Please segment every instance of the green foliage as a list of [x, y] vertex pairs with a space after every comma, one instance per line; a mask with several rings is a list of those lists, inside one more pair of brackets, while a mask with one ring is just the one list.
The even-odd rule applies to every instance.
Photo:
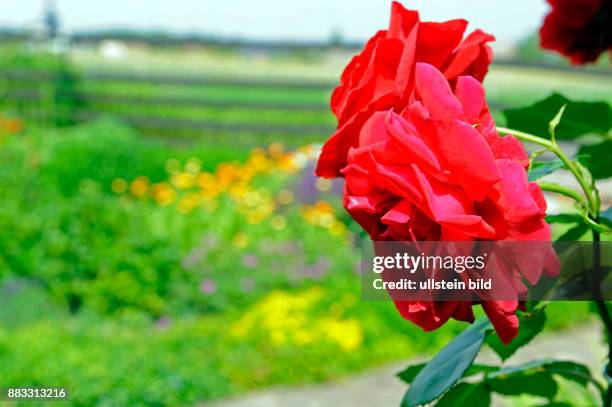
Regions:
[[[35, 277], [55, 299], [74, 311], [85, 306], [107, 313], [128, 309], [136, 309], [158, 317], [162, 313], [189, 307], [193, 299], [184, 295], [186, 290], [197, 293], [202, 277], [185, 269], [181, 264], [186, 248], [194, 245], [211, 226], [214, 217], [183, 216], [175, 210], [165, 210], [146, 203], [141, 204], [127, 200], [118, 201], [110, 192], [111, 181], [117, 177], [145, 175], [153, 179], [163, 178], [165, 160], [170, 154], [161, 144], [144, 141], [129, 129], [113, 122], [99, 122], [73, 129], [68, 134], [23, 136], [2, 148], [0, 155], [7, 164], [0, 171], [1, 198], [0, 221], [0, 273], [25, 277]], [[199, 294], [200, 308], [205, 299]], [[215, 165], [208, 159], [207, 165]]]
[[600, 213], [600, 217], [603, 223], [607, 225], [608, 227], [612, 228], [612, 207], [610, 207]]
[[516, 374], [504, 376], [495, 376], [488, 379], [487, 382], [492, 390], [502, 395], [511, 396], [525, 394], [543, 397], [550, 400], [554, 398], [557, 392], [558, 388], [556, 381], [552, 378], [550, 374], [543, 372], [535, 372], [526, 374]]
[[581, 223], [574, 226], [569, 229], [558, 238], [558, 241], [580, 241], [585, 234], [590, 231], [589, 227], [584, 223]]
[[488, 320], [484, 319], [477, 322], [465, 330], [446, 346], [414, 377], [409, 388], [402, 401], [402, 406], [415, 406], [429, 402], [437, 398], [458, 381], [473, 362], [485, 339], [486, 333], [490, 328]]
[[536, 360], [519, 365], [504, 367], [495, 372], [486, 374], [485, 379], [493, 391], [506, 395], [510, 395], [529, 394], [544, 397], [552, 401], [557, 394], [559, 388], [557, 378], [560, 377], [574, 382], [584, 387], [592, 383], [599, 389], [600, 384], [592, 377], [588, 368], [581, 364], [569, 361], [556, 361], [545, 359], [543, 360]]
[[78, 98], [78, 91], [80, 80], [79, 74], [71, 65], [64, 56], [38, 51], [32, 51], [22, 46], [0, 47], [0, 71], [4, 71], [0, 84], [0, 106], [6, 110], [10, 110], [39, 124], [47, 125], [64, 126], [74, 124], [79, 111], [84, 108], [83, 102]]
[[565, 110], [567, 106], [566, 104], [563, 104], [553, 119], [549, 122], [548, 131], [551, 138], [554, 142], [556, 139], [556, 129], [560, 122]]
[[488, 407], [491, 402], [491, 396], [489, 391], [483, 383], [472, 384], [468, 383], [459, 383], [443, 395], [436, 404], [437, 407], [471, 406], [472, 407]]
[[421, 363], [419, 364], [411, 365], [407, 367], [403, 370], [401, 372], [397, 373], [398, 378], [399, 378], [406, 383], [409, 384], [413, 381], [416, 376], [426, 365], [426, 363]]
[[[492, 328], [488, 320], [483, 320], [468, 328], [445, 347], [429, 362], [409, 366], [397, 375], [410, 386], [402, 402], [403, 406], [416, 406], [436, 400], [435, 406], [458, 405], [466, 405], [489, 406], [492, 392], [505, 396], [518, 396], [529, 395], [533, 397], [546, 398], [551, 403], [562, 403], [569, 397], [578, 397], [591, 400], [602, 388], [601, 384], [592, 376], [588, 367], [575, 362], [544, 359], [517, 365], [497, 366], [472, 363], [481, 346], [485, 342], [505, 361], [519, 348], [528, 344], [546, 326], [546, 316], [543, 310], [530, 310], [520, 315], [520, 335], [507, 345], [502, 344], [492, 332]], [[572, 396], [560, 391], [561, 384], [567, 381], [577, 384], [583, 389]], [[464, 358], [458, 363], [454, 358]], [[557, 313], [564, 311], [557, 308]], [[408, 399], [412, 390], [412, 398]], [[555, 306], [550, 307], [555, 310]]]
[[201, 162], [202, 170], [213, 171], [220, 162], [233, 161], [242, 161], [248, 156], [248, 150], [219, 145], [195, 144], [183, 147], [169, 149], [167, 143], [143, 137], [130, 127], [119, 121], [111, 118], [104, 118], [96, 121], [62, 130], [34, 129], [31, 137], [27, 136], [31, 148], [37, 150], [44, 162], [40, 163], [41, 182], [56, 186], [66, 196], [73, 196], [78, 193], [81, 180], [87, 179], [98, 183], [105, 192], [109, 192], [111, 183], [115, 178], [133, 179], [139, 176], [144, 176], [154, 182], [167, 178], [165, 167], [166, 162], [171, 159], [186, 161], [194, 156]]
[[529, 181], [536, 181], [536, 180], [552, 173], [557, 170], [565, 167], [565, 165], [559, 158], [554, 160], [544, 161], [532, 161], [529, 171], [528, 176]]
[[580, 215], [574, 214], [558, 214], [554, 215], [547, 215], [546, 218], [546, 222], [549, 223], [578, 223], [582, 221], [582, 217]]
[[[165, 324], [150, 322], [147, 317], [135, 312], [109, 318], [85, 312], [72, 317], [64, 317], [47, 304], [46, 308], [39, 307], [39, 318], [0, 327], [0, 356], [3, 362], [0, 370], [5, 386], [31, 385], [44, 386], [53, 383], [69, 387], [71, 394], [71, 405], [132, 405], [139, 406], [162, 405], [194, 405], [201, 402], [276, 384], [290, 384], [326, 380], [417, 351], [432, 351], [440, 344], [441, 334], [428, 345], [424, 334], [410, 328], [403, 332], [391, 327], [402, 325], [392, 306], [376, 307], [360, 306], [357, 311], [370, 319], [366, 332], [367, 348], [357, 352], [343, 352], [330, 342], [296, 346], [276, 347], [269, 343], [256, 346], [253, 342], [237, 340], [227, 333], [229, 327], [239, 319], [240, 314], [232, 313], [184, 318], [172, 318]], [[396, 345], [388, 346], [386, 340], [392, 340]], [[444, 338], [452, 337], [450, 331]]]
[[555, 132], [555, 139], [560, 140], [570, 140], [590, 134], [605, 136], [612, 126], [612, 114], [609, 104], [604, 102], [584, 102], [573, 101], [555, 92], [553, 95], [528, 107], [511, 109], [504, 111], [508, 127], [516, 129], [545, 138], [549, 133], [549, 124], [542, 118], [551, 118], [556, 117], [562, 107], [566, 106], [563, 116], [558, 122]]
[[[581, 387], [580, 398], [589, 399], [602, 390], [601, 384], [592, 376], [588, 367], [576, 362], [541, 359], [521, 364], [501, 367], [474, 364], [465, 373], [456, 384], [442, 394], [436, 401], [435, 406], [466, 405], [489, 406], [492, 392], [505, 396], [516, 396], [527, 395], [545, 398], [551, 403], [563, 403], [568, 395], [559, 391], [566, 386], [559, 385], [568, 382], [574, 383]], [[401, 373], [403, 378], [413, 382], [416, 378], [415, 372], [428, 366], [414, 365]], [[570, 400], [579, 396], [572, 394]]]
[[516, 352], [519, 348], [524, 346], [527, 344], [542, 331], [546, 323], [546, 315], [543, 309], [538, 311], [522, 313], [519, 318], [520, 328], [518, 335], [508, 344], [502, 343], [496, 335], [491, 335], [487, 336], [486, 341], [487, 345], [495, 351], [502, 360], [506, 360]]
[[595, 179], [603, 179], [612, 177], [612, 166], [610, 163], [610, 157], [612, 157], [612, 140], [607, 140], [600, 143], [591, 145], [584, 145], [580, 147], [579, 154], [584, 155], [589, 157], [587, 166], [592, 175]]
[[[61, 130], [33, 129], [6, 139], [0, 147], [0, 252], [0, 372], [4, 385], [68, 385], [74, 405], [189, 405], [266, 386], [323, 381], [403, 357], [432, 352], [460, 331], [460, 324], [451, 325], [431, 336], [404, 322], [391, 303], [362, 303], [352, 293], [359, 292], [359, 280], [354, 272], [359, 254], [344, 236], [335, 236], [320, 226], [304, 222], [298, 202], [278, 210], [288, 220], [285, 230], [272, 230], [269, 221], [249, 225], [231, 200], [222, 200], [217, 211], [179, 212], [178, 204], [158, 205], [154, 200], [113, 193], [110, 185], [117, 176], [128, 181], [143, 174], [152, 180], [163, 180], [168, 159], [178, 159], [180, 164], [197, 157], [204, 168], [214, 170], [221, 161], [244, 161], [250, 152], [211, 146], [171, 146], [148, 140], [116, 121], [105, 120]], [[294, 187], [302, 182], [300, 174], [284, 179], [272, 173], [258, 180], [257, 188], [269, 190], [273, 196], [280, 188]], [[247, 246], [237, 246], [233, 240], [239, 231], [249, 238]], [[264, 318], [272, 310], [288, 310], [285, 314], [272, 313], [272, 323]], [[214, 290], [203, 290], [203, 281], [214, 281]], [[306, 304], [304, 298], [310, 291], [318, 294]], [[304, 271], [321, 269], [322, 275], [311, 275]], [[296, 322], [301, 336], [295, 338]], [[279, 335], [287, 340], [273, 342]]]

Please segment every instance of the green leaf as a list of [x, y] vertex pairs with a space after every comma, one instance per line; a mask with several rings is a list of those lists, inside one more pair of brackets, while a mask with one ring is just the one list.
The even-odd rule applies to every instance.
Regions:
[[498, 370], [500, 368], [497, 366], [491, 365], [487, 365], [474, 363], [467, 369], [463, 376], [463, 377], [467, 377], [479, 373], [488, 373], [493, 372]]
[[562, 116], [567, 106], [565, 103], [559, 110], [555, 116], [549, 123], [549, 133], [553, 142], [555, 139], [555, 131], [560, 122]]
[[[421, 364], [410, 365], [400, 372], [396, 374], [401, 380], [408, 384], [412, 382], [418, 373], [425, 367], [426, 363], [419, 363]], [[500, 368], [498, 366], [479, 364], [472, 364], [465, 372], [462, 377], [466, 377], [471, 376], [480, 373], [487, 373], [496, 371]]]
[[473, 361], [484, 341], [487, 331], [491, 329], [489, 321], [483, 318], [478, 320], [471, 326], [465, 330], [439, 352], [423, 369], [418, 372], [402, 401], [403, 407], [415, 406], [429, 402], [437, 398], [457, 382], [464, 374]]
[[486, 338], [486, 344], [490, 347], [499, 355], [502, 360], [506, 360], [516, 352], [516, 350], [530, 342], [534, 337], [542, 331], [546, 321], [546, 314], [543, 310], [531, 313], [524, 313], [519, 317], [520, 325], [520, 329], [516, 338], [508, 344], [505, 344], [501, 342], [497, 335], [491, 335]]
[[528, 180], [533, 181], [550, 174], [557, 170], [565, 167], [565, 164], [559, 158], [554, 160], [544, 161], [533, 161], [530, 167], [528, 175]]
[[502, 367], [498, 370], [487, 375], [487, 380], [499, 378], [505, 378], [519, 374], [530, 374], [546, 372], [552, 374], [557, 375], [585, 386], [593, 380], [592, 376], [588, 367], [579, 363], [571, 361], [564, 361], [548, 359], [537, 359], [522, 364]]
[[527, 394], [537, 396], [544, 397], [550, 400], [554, 398], [558, 390], [558, 386], [556, 382], [550, 374], [545, 372], [536, 372], [532, 373], [519, 373], [506, 376], [501, 375], [486, 381], [492, 390], [499, 394], [513, 396], [523, 394]]
[[544, 397], [551, 399], [555, 397], [558, 389], [558, 385], [553, 376], [559, 376], [585, 387], [591, 382], [595, 383], [588, 368], [581, 364], [569, 361], [558, 361], [546, 359], [529, 361], [523, 364], [501, 368], [498, 371], [487, 374], [485, 380], [493, 391], [505, 395], [512, 395], [527, 394]]
[[[553, 159], [545, 161], [531, 161], [528, 177], [529, 181], [534, 181], [545, 176], [550, 174], [560, 169], [566, 169], [567, 167], [563, 161], [559, 159]], [[590, 155], [584, 154], [579, 154], [573, 159], [577, 166], [583, 165], [581, 166], [588, 168], [590, 164], [591, 160]]]
[[602, 223], [611, 228], [612, 228], [612, 207], [610, 207], [600, 213], [600, 219], [601, 223]]
[[594, 181], [594, 178], [589, 168], [587, 167], [591, 166], [592, 158], [591, 156], [584, 154], [580, 154], [577, 160], [574, 161], [575, 166], [578, 170], [581, 176], [585, 181], [589, 185], [593, 185]]
[[560, 376], [584, 386], [586, 386], [592, 379], [590, 371], [587, 366], [571, 361], [552, 361], [544, 365], [544, 368], [549, 372]]
[[555, 129], [555, 139], [560, 140], [571, 140], [586, 134], [596, 134], [605, 136], [612, 125], [612, 113], [609, 105], [604, 102], [579, 102], [570, 100], [559, 94], [555, 93], [545, 99], [527, 107], [507, 110], [503, 112], [506, 118], [506, 127], [518, 129], [544, 138], [549, 130], [545, 119], [555, 117], [559, 112], [562, 106], [567, 105], [563, 115]]
[[486, 407], [490, 406], [491, 400], [490, 392], [483, 383], [459, 383], [442, 396], [436, 404], [436, 407], [454, 407], [459, 406], [482, 407]]
[[604, 179], [612, 176], [612, 166], [610, 163], [610, 157], [612, 157], [612, 140], [607, 140], [602, 143], [580, 147], [579, 155], [589, 155], [590, 159], [587, 163], [583, 163], [590, 171], [594, 179]]
[[555, 399], [557, 402], [566, 402], [566, 405], [575, 406], [596, 406], [603, 405], [603, 401], [605, 400], [605, 389], [601, 394], [601, 389], [595, 393], [590, 387], [586, 387], [572, 381], [557, 376], [556, 379], [559, 386], [559, 390]]
[[584, 223], [581, 223], [570, 229], [557, 239], [559, 241], [579, 241], [582, 236], [590, 230], [588, 226]]
[[400, 372], [396, 374], [401, 380], [408, 384], [410, 384], [419, 372], [424, 368], [426, 364], [425, 363], [421, 363], [421, 364], [410, 365]]
[[582, 222], [582, 218], [580, 215], [576, 214], [559, 214], [555, 215], [550, 215], [546, 216], [546, 222], [550, 224], [551, 223], [560, 223], [564, 224], [569, 223], [580, 223]]

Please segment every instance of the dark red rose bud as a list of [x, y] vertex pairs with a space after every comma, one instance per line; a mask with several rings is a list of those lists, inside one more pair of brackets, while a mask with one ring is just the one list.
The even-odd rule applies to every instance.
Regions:
[[608, 0], [548, 0], [552, 8], [551, 12], [547, 15], [540, 30], [540, 43], [542, 48], [553, 50], [569, 58], [573, 64], [583, 64], [596, 61], [603, 52], [612, 49], [612, 2]]

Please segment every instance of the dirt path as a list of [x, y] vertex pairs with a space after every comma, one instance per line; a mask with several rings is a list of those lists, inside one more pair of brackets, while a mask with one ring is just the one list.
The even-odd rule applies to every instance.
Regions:
[[[373, 406], [380, 407], [397, 407], [406, 389], [405, 385], [394, 376], [407, 362], [390, 365], [358, 375], [323, 384], [303, 387], [276, 388], [264, 390], [239, 398], [204, 404], [205, 407], [365, 407]], [[597, 324], [589, 324], [572, 330], [546, 334], [535, 339], [529, 346], [519, 350], [510, 360], [509, 364], [519, 363], [537, 358], [553, 357], [560, 359], [580, 361], [587, 364], [596, 372], [600, 371], [602, 361], [605, 357], [605, 350], [601, 343], [599, 328]], [[478, 358], [482, 363], [497, 363], [496, 356], [486, 348]], [[500, 406], [505, 405], [498, 400], [494, 404]]]

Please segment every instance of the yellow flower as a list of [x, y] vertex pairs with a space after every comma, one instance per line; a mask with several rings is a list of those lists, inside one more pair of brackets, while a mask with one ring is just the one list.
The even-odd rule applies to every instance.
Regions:
[[150, 182], [148, 178], [144, 176], [139, 176], [131, 183], [130, 187], [130, 191], [134, 196], [139, 197], [144, 197], [147, 192], [149, 188]]
[[333, 221], [329, 228], [330, 235], [331, 234], [335, 236], [341, 236], [345, 234], [347, 230], [347, 229], [345, 224], [339, 221], [335, 220], [336, 221]]
[[333, 208], [328, 202], [320, 200], [321, 201], [316, 202], [315, 205], [316, 210], [322, 213], [328, 213], [333, 214]]
[[275, 215], [270, 221], [271, 227], [275, 230], [279, 231], [282, 230], [286, 227], [287, 223], [286, 218], [280, 215]]
[[250, 224], [257, 224], [264, 220], [266, 216], [265, 214], [260, 211], [254, 210], [256, 211], [250, 211], [247, 215], [247, 222]]
[[165, 167], [167, 173], [172, 174], [179, 172], [180, 168], [180, 163], [178, 160], [174, 159], [170, 159], [166, 162]]
[[188, 160], [186, 165], [185, 167], [185, 171], [194, 175], [200, 172], [201, 166], [201, 162], [198, 158], [193, 157]]
[[320, 321], [320, 325], [328, 339], [336, 343], [340, 348], [346, 352], [353, 351], [360, 347], [363, 341], [363, 333], [361, 325], [358, 321], [353, 319], [341, 320], [336, 320], [329, 318], [327, 318]]
[[215, 175], [217, 182], [224, 186], [228, 186], [230, 184], [235, 180], [237, 173], [237, 169], [235, 164], [229, 163], [222, 163], [217, 166], [217, 171], [216, 169]]
[[247, 246], [249, 240], [247, 235], [241, 232], [240, 232], [235, 235], [233, 239], [233, 243], [236, 247], [241, 248], [243, 248]]
[[269, 155], [273, 158], [278, 158], [283, 154], [284, 150], [284, 146], [280, 143], [276, 142], [277, 143], [272, 143], [268, 148]]
[[258, 156], [264, 155], [265, 157], [265, 151], [264, 149], [260, 147], [255, 147], [257, 148], [253, 148], [250, 153], [250, 156]]
[[317, 178], [315, 182], [315, 185], [318, 190], [324, 192], [330, 191], [332, 186], [332, 181], [329, 179], [321, 178]]
[[203, 172], [197, 175], [197, 181], [200, 187], [203, 188], [209, 187], [210, 185], [215, 183], [215, 178], [212, 174], [205, 172]]
[[294, 200], [294, 195], [292, 191], [287, 189], [283, 189], [278, 193], [277, 197], [277, 201], [283, 205], [287, 205], [293, 202]]
[[244, 184], [239, 184], [230, 188], [228, 192], [229, 192], [230, 196], [236, 201], [243, 200], [248, 193], [249, 191], [248, 187]]
[[195, 175], [185, 172], [180, 172], [172, 175], [171, 177], [171, 181], [174, 186], [179, 189], [188, 189], [194, 186], [195, 182]]
[[336, 311], [333, 317], [316, 318], [310, 315], [315, 307], [322, 298], [324, 293], [320, 287], [315, 287], [299, 293], [290, 293], [278, 290], [273, 291], [250, 308], [236, 321], [230, 327], [230, 333], [237, 338], [242, 338], [252, 335], [266, 335], [273, 346], [283, 346], [289, 344], [305, 346], [319, 342], [326, 342], [334, 344], [343, 351], [348, 352], [358, 349], [363, 342], [363, 331], [359, 321], [352, 319], [341, 319], [340, 314], [343, 307], [339, 304], [334, 308]]
[[151, 190], [152, 190], [151, 194], [153, 198], [158, 204], [163, 205], [168, 205], [174, 202], [176, 194], [173, 188], [166, 182], [161, 182], [152, 186]]
[[278, 158], [276, 165], [278, 169], [286, 173], [291, 174], [295, 172], [300, 168], [302, 168], [298, 164], [295, 159], [295, 154], [289, 153]]
[[127, 191], [128, 185], [127, 181], [122, 178], [117, 178], [112, 181], [111, 185], [111, 189], [114, 193], [121, 194]]
[[197, 194], [193, 193], [189, 193], [186, 195], [180, 200], [178, 206], [178, 210], [182, 213], [188, 213], [192, 211], [196, 206], [199, 202], [199, 198]]

